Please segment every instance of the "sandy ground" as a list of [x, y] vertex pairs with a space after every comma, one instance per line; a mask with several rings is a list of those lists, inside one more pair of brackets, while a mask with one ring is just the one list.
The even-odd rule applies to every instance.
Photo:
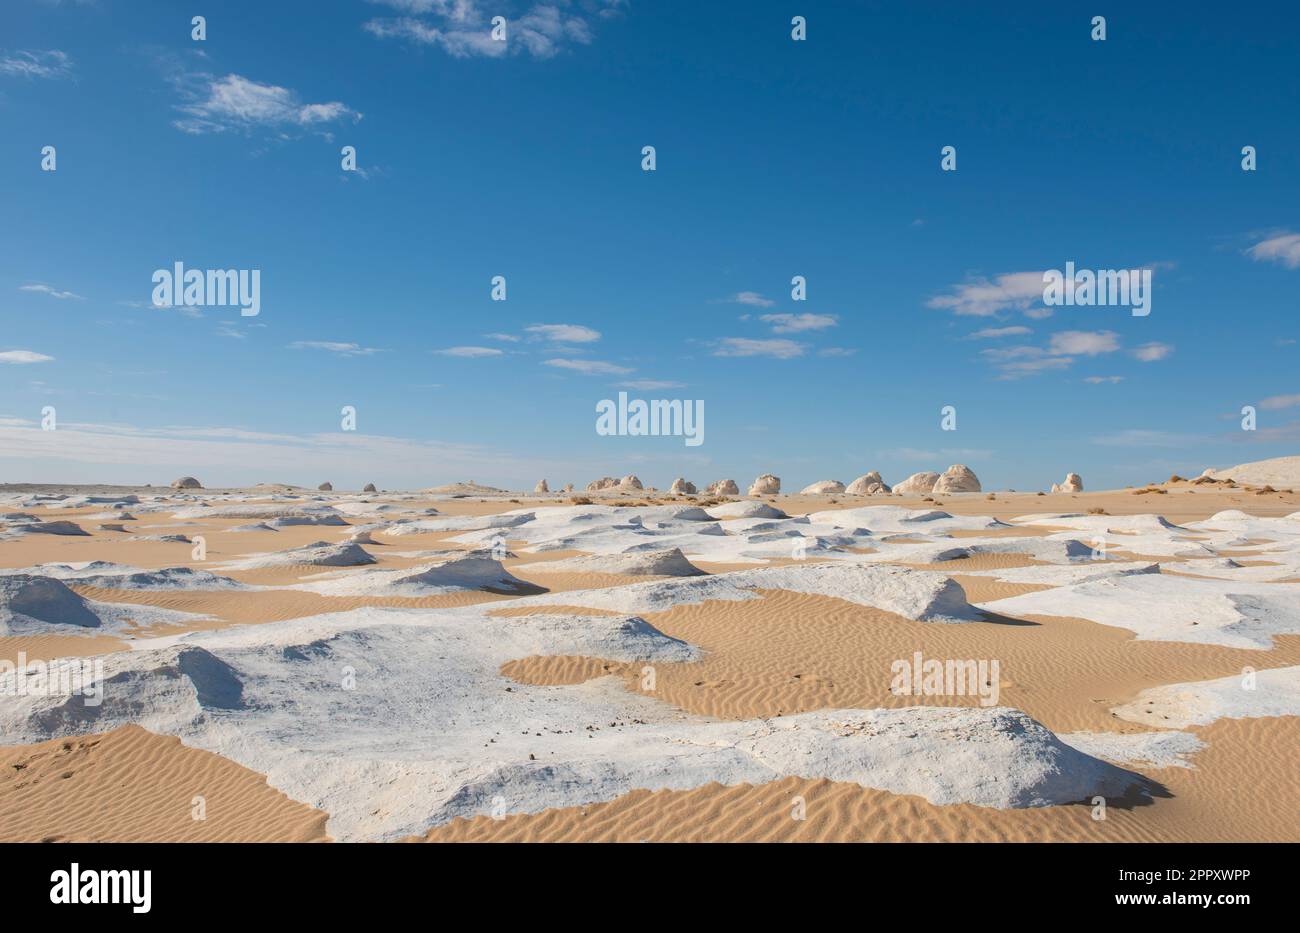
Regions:
[[[645, 616], [658, 629], [706, 649], [699, 662], [658, 666], [656, 697], [692, 713], [724, 718], [784, 715], [821, 708], [897, 706], [928, 701], [889, 694], [889, 663], [920, 649], [926, 656], [1001, 660], [1000, 704], [1022, 708], [1054, 731], [1143, 731], [1108, 712], [1150, 686], [1228, 676], [1248, 664], [1259, 669], [1300, 664], [1300, 636], [1281, 636], [1268, 652], [1139, 640], [1126, 630], [1061, 617], [994, 618], [959, 626], [924, 624], [831, 598], [772, 591], [757, 601], [701, 603]], [[789, 779], [755, 787], [714, 785], [683, 792], [635, 792], [612, 802], [539, 814], [457, 821], [429, 832], [427, 840], [883, 840], [1300, 840], [1300, 724], [1290, 719], [1223, 720], [1196, 731], [1209, 746], [1191, 757], [1189, 768], [1138, 769], [1160, 788], [1153, 800], [1111, 801], [1106, 820], [1097, 821], [1085, 804], [1022, 812], [930, 804], [922, 799], [830, 782]], [[263, 777], [217, 755], [184, 747], [178, 740], [131, 727], [96, 736], [0, 749], [0, 840], [324, 840], [326, 815], [270, 789]], [[227, 572], [212, 565], [240, 556], [347, 538], [350, 527], [290, 527], [277, 532], [231, 532], [249, 520], [175, 520], [164, 514], [141, 514], [128, 533], [99, 530], [94, 507], [40, 512], [43, 519], [69, 518], [93, 533], [88, 537], [33, 535], [0, 543], [0, 567], [107, 559], [140, 567], [194, 566], [262, 586], [292, 583], [331, 568], [303, 566]], [[1031, 513], [1100, 510], [1112, 515], [1157, 513], [1175, 522], [1199, 520], [1227, 508], [1276, 517], [1300, 510], [1300, 495], [1179, 483], [1136, 495], [1132, 490], [1075, 494], [995, 493], [919, 498], [779, 495], [764, 499], [793, 515], [827, 508], [893, 505], [1011, 518]], [[209, 616], [189, 628], [265, 623], [370, 605], [438, 607], [506, 599], [482, 592], [418, 599], [341, 598], [301, 592], [147, 592], [76, 588], [85, 598], [182, 610]], [[503, 666], [502, 673], [521, 682], [561, 685], [612, 675], [638, 691], [638, 672], [602, 658], [519, 658]], [[514, 575], [556, 592], [622, 584], [654, 578], [546, 571], [544, 563], [577, 554], [560, 551], [505, 560]], [[924, 567], [950, 575], [977, 602], [1042, 589], [968, 575], [971, 571], [1028, 563], [1017, 555], [987, 555]], [[114, 637], [0, 637], [0, 658], [93, 655], [122, 649], [126, 642]], [[450, 547], [450, 532], [385, 538], [365, 547], [387, 568], [413, 567], [422, 561], [406, 553]], [[568, 495], [403, 503], [437, 508], [445, 515], [491, 514], [527, 506], [568, 503]], [[203, 534], [209, 558], [194, 563], [189, 544], [134, 541], [139, 534]], [[690, 502], [643, 495], [593, 499], [604, 503]], [[125, 638], [176, 633], [185, 627], [141, 628]], [[193, 818], [194, 797], [206, 800], [206, 819]], [[1195, 572], [1165, 558], [1164, 572]], [[972, 705], [978, 698], [946, 698], [934, 702]], [[1008, 536], [1048, 533], [1035, 528], [1000, 532]], [[711, 573], [734, 568], [700, 564]]]

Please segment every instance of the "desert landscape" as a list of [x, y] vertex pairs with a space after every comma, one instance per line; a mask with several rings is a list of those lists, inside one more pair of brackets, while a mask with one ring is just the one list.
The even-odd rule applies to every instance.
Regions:
[[411, 492], [274, 485], [209, 490], [192, 476], [161, 487], [0, 485], [0, 841], [1292, 841], [1300, 837], [1300, 458], [1288, 457], [1096, 492], [1074, 473], [1034, 491], [988, 490], [961, 464], [888, 482], [875, 472], [786, 492], [776, 475], [647, 489], [635, 475], [573, 484], [542, 481], [528, 494], [463, 483]]

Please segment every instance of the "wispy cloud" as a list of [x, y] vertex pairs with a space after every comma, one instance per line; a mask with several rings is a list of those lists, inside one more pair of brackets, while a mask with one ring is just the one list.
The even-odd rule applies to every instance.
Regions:
[[13, 52], [0, 52], [0, 74], [30, 79], [57, 79], [69, 77], [72, 72], [72, 60], [65, 52], [58, 50], [40, 50], [34, 51], [21, 50]]
[[295, 341], [288, 345], [292, 349], [309, 349], [325, 351], [344, 356], [366, 356], [385, 351], [378, 348], [366, 347], [350, 342], [310, 341]]
[[10, 350], [0, 352], [0, 364], [31, 364], [52, 361], [54, 357], [28, 350]]
[[1017, 310], [1029, 313], [1034, 317], [1046, 317], [1052, 312], [1042, 304], [1044, 285], [1042, 272], [1017, 272], [999, 275], [991, 279], [981, 278], [953, 286], [948, 294], [933, 297], [926, 304], [932, 308], [949, 310], [958, 315], [979, 316], [993, 316], [1008, 310]]
[[1084, 378], [1084, 382], [1090, 384], [1117, 384], [1126, 378], [1118, 375], [1111, 375], [1109, 376], [1092, 376]]
[[614, 387], [646, 391], [651, 391], [686, 387], [685, 383], [672, 381], [643, 379], [641, 380], [634, 380], [617, 383]]
[[60, 290], [45, 284], [38, 283], [21, 285], [18, 290], [29, 292], [45, 294], [57, 299], [65, 300], [69, 299], [84, 300], [83, 297], [70, 291]]
[[503, 355], [503, 351], [497, 348], [474, 346], [457, 346], [433, 351], [436, 354], [453, 357], [468, 358], [491, 357]]
[[1008, 326], [997, 328], [986, 328], [975, 332], [969, 335], [967, 339], [994, 339], [1011, 336], [1020, 336], [1032, 333], [1030, 328], [1023, 326]]
[[1175, 351], [1172, 345], [1159, 342], [1151, 342], [1134, 349], [1131, 354], [1141, 362], [1152, 362], [1164, 359]]
[[850, 348], [834, 346], [820, 349], [817, 352], [819, 356], [828, 357], [846, 357], [854, 355], [858, 352], [857, 348]]
[[1157, 447], [1180, 448], [1196, 446], [1206, 443], [1207, 437], [1191, 434], [1181, 434], [1159, 430], [1135, 429], [1128, 429], [1092, 438], [1093, 443], [1103, 446], [1126, 447]]
[[[510, 4], [501, 2], [488, 9], [481, 9], [477, 0], [368, 0], [406, 15], [370, 19], [362, 27], [376, 38], [404, 40], [418, 45], [438, 47], [456, 58], [481, 57], [500, 58], [510, 54], [526, 54], [538, 59], [550, 59], [571, 45], [589, 45], [593, 40], [591, 21], [592, 15], [604, 18], [624, 5], [624, 0], [589, 0], [576, 10], [567, 2], [535, 4], [521, 15], [514, 15]], [[503, 15], [507, 21], [504, 40], [493, 39], [491, 17]]]
[[838, 322], [837, 316], [831, 315], [806, 313], [798, 314], [781, 313], [761, 315], [759, 319], [764, 322], [771, 324], [773, 333], [793, 333], [820, 330], [836, 326]]
[[588, 375], [622, 375], [632, 372], [632, 369], [607, 362], [593, 360], [558, 358], [544, 360], [544, 365], [576, 372]]
[[1260, 401], [1259, 407], [1268, 410], [1274, 410], [1283, 409], [1291, 407], [1300, 406], [1300, 394], [1283, 395], [1271, 396]]
[[721, 357], [767, 357], [779, 359], [788, 359], [803, 356], [806, 349], [805, 345], [786, 339], [777, 338], [769, 339], [755, 339], [736, 337], [728, 337], [721, 340], [713, 355]]
[[1255, 261], [1268, 261], [1280, 263], [1291, 269], [1300, 268], [1300, 234], [1289, 232], [1280, 232], [1255, 244], [1246, 251]]
[[336, 101], [321, 103], [303, 103], [294, 91], [280, 86], [260, 83], [236, 74], [221, 77], [201, 73], [177, 75], [172, 81], [186, 100], [176, 108], [186, 116], [173, 122], [178, 129], [194, 135], [232, 131], [248, 133], [258, 129], [285, 131], [319, 128], [344, 120], [359, 121], [363, 115]]
[[774, 305], [775, 301], [766, 297], [759, 293], [752, 291], [741, 291], [725, 299], [726, 302], [735, 303], [756, 307], [770, 307]]
[[1049, 343], [1050, 353], [1054, 355], [1096, 355], [1113, 352], [1119, 349], [1118, 335], [1111, 331], [1064, 331], [1051, 336]]
[[519, 342], [521, 338], [515, 335], [504, 333], [489, 333], [482, 336], [487, 339], [498, 340], [498, 341], [515, 343]]
[[526, 332], [535, 337], [557, 343], [588, 343], [600, 340], [601, 336], [600, 332], [582, 325], [568, 324], [537, 324], [525, 328]]

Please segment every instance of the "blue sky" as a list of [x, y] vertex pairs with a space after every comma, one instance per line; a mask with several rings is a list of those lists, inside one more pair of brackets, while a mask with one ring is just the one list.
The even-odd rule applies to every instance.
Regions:
[[[1300, 452], [1300, 188], [1300, 130], [1295, 119], [1300, 15], [1281, 3], [1194, 10], [1182, 4], [929, 4], [755, 2], [710, 15], [682, 2], [416, 0], [200, 4], [191, 12], [161, 0], [10, 0], [0, 17], [0, 481], [164, 482], [189, 472], [211, 485], [275, 481], [415, 488], [460, 479], [520, 487], [636, 472], [648, 485], [778, 473], [788, 488], [880, 469], [887, 481], [963, 461], [991, 488], [1042, 489], [1074, 470], [1094, 489]], [[631, 396], [705, 401], [705, 444], [687, 448], [679, 437], [600, 437], [594, 407], [627, 382]], [[1040, 273], [1071, 261], [1083, 269], [1153, 269], [1152, 313], [1136, 318], [1125, 307], [1042, 307]], [[151, 308], [152, 273], [179, 260], [191, 268], [260, 269], [262, 310]], [[507, 42], [488, 39], [492, 15], [507, 17]], [[1258, 431], [1240, 430], [1242, 405], [1258, 407]], [[341, 406], [356, 406], [357, 431], [340, 432]], [[359, 172], [341, 171], [342, 146], [356, 146]], [[191, 14], [207, 16], [207, 40], [191, 40]], [[940, 171], [940, 149], [957, 147], [957, 172]], [[508, 301], [490, 300], [492, 276], [507, 277]], [[807, 301], [790, 300], [791, 276], [807, 277]], [[807, 41], [791, 41], [792, 15], [807, 16]], [[56, 146], [57, 172], [41, 172], [41, 148]], [[957, 431], [940, 430], [942, 406], [957, 408]], [[57, 431], [39, 430], [43, 406], [57, 409]], [[1257, 148], [1258, 171], [1241, 170], [1244, 145]], [[1106, 41], [1089, 38], [1096, 14], [1107, 16]], [[640, 170], [645, 145], [656, 147], [657, 171]]]

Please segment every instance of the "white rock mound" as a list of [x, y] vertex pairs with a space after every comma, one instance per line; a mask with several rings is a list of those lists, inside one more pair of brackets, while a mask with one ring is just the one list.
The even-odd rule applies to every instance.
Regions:
[[536, 494], [545, 494], [550, 492], [547, 480], [543, 478], [535, 485], [534, 492]]
[[900, 495], [927, 495], [934, 491], [935, 486], [940, 478], [940, 474], [933, 472], [919, 472], [913, 474], [903, 481], [893, 487], [893, 493]]
[[529, 564], [530, 570], [539, 572], [606, 573], [640, 576], [662, 576], [681, 577], [704, 576], [706, 572], [693, 565], [678, 548], [658, 551], [644, 551], [610, 555], [593, 555]]
[[739, 495], [739, 487], [733, 479], [723, 479], [710, 484], [706, 488], [705, 493], [710, 496], [732, 496]]
[[803, 488], [800, 492], [801, 495], [813, 495], [836, 494], [845, 492], [845, 487], [843, 483], [837, 480], [826, 480], [813, 483]]
[[870, 495], [887, 494], [891, 492], [890, 487], [884, 483], [878, 471], [870, 471], [856, 479], [845, 489], [846, 493], [854, 495]]
[[180, 489], [199, 489], [203, 488], [199, 480], [191, 476], [183, 476], [170, 483], [171, 488]]
[[1224, 469], [1208, 469], [1201, 474], [1220, 481], [1231, 479], [1238, 483], [1253, 485], [1271, 485], [1277, 488], [1291, 488], [1300, 487], [1300, 456], [1288, 456], [1247, 463]]
[[331, 574], [328, 578], [295, 585], [291, 588], [327, 595], [391, 597], [422, 597], [474, 590], [499, 594], [526, 595], [546, 592], [545, 588], [520, 579], [509, 573], [497, 559], [472, 555], [426, 566], [396, 570], [369, 570]]
[[1075, 473], [1068, 473], [1063, 483], [1057, 484], [1054, 483], [1051, 488], [1051, 493], [1077, 493], [1083, 491], [1083, 483], [1079, 474]]
[[781, 484], [779, 477], [769, 473], [760, 475], [750, 486], [748, 490], [748, 495], [752, 496], [769, 495], [774, 495], [779, 493]]
[[362, 493], [373, 493], [377, 492], [375, 484], [371, 483], [367, 483], [363, 488]]
[[248, 570], [303, 565], [333, 567], [344, 567], [359, 566], [377, 563], [377, 559], [367, 552], [356, 542], [333, 543], [319, 541], [301, 547], [265, 554], [254, 555], [222, 564], [224, 570]]
[[951, 466], [939, 477], [932, 491], [934, 495], [981, 491], [981, 484], [973, 471], [961, 464], [956, 464]]
[[679, 477], [672, 482], [669, 493], [673, 495], [694, 495], [698, 492], [696, 486], [683, 478]]

